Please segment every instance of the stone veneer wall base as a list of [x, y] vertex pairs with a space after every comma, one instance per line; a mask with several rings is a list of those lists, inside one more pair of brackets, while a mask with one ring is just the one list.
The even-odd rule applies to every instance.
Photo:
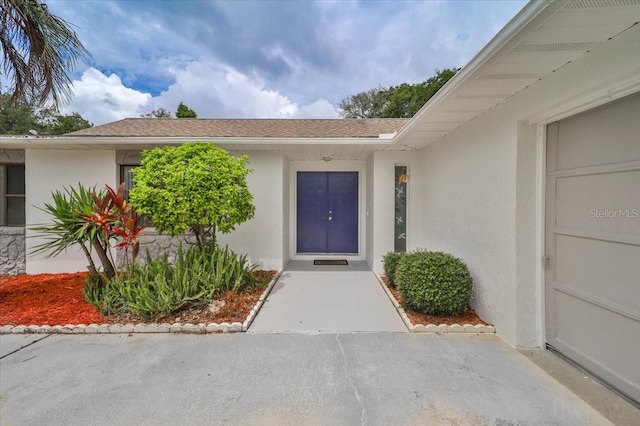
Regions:
[[11, 275], [24, 274], [26, 271], [26, 258], [25, 231], [25, 227], [14, 227], [0, 226], [0, 275]]

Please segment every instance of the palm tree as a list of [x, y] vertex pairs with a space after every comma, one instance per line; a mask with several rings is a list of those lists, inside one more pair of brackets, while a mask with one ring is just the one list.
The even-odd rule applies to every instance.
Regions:
[[51, 105], [56, 107], [70, 100], [72, 93], [70, 87], [71, 81], [68, 75], [78, 60], [86, 61], [90, 55], [67, 22], [51, 14], [45, 4], [36, 0], [0, 0], [0, 47], [2, 51], [2, 72], [10, 81], [13, 87], [12, 102], [31, 99], [41, 106]]

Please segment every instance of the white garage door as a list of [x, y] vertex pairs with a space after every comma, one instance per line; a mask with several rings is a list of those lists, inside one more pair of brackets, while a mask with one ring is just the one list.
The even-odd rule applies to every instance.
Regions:
[[640, 402], [640, 93], [549, 125], [547, 129], [546, 246], [546, 335], [548, 344], [636, 400]]

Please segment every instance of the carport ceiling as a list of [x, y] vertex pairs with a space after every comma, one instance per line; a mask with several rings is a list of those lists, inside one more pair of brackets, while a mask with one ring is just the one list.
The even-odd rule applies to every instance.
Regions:
[[615, 37], [640, 21], [640, 0], [574, 0], [573, 1], [531, 2], [466, 66], [435, 96], [431, 99], [399, 133], [395, 139], [397, 144], [420, 149], [432, 143], [503, 102], [508, 98], [534, 84], [575, 59]]

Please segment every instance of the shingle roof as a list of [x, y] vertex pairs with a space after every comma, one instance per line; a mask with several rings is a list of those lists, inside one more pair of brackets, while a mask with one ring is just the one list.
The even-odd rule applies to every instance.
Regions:
[[388, 134], [393, 133], [400, 129], [409, 119], [229, 119], [144, 118], [129, 118], [66, 134], [70, 136], [138, 137], [256, 137], [289, 138], [354, 138], [377, 137], [381, 134]]

